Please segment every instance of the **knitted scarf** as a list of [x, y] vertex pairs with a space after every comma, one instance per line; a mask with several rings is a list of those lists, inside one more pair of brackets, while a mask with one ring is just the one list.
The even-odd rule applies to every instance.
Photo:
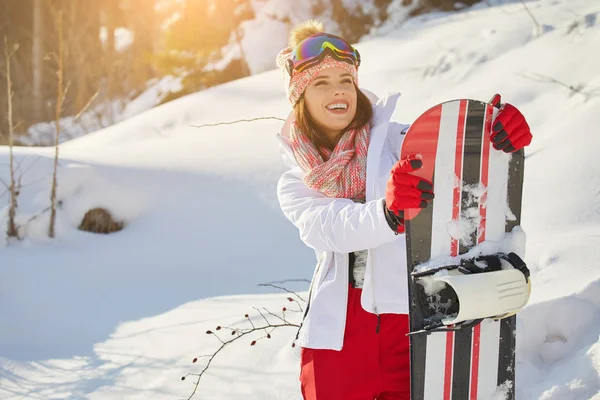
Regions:
[[305, 173], [304, 182], [307, 186], [323, 193], [328, 197], [347, 198], [357, 200], [364, 200], [366, 188], [366, 159], [370, 133], [369, 123], [360, 129], [352, 129], [345, 132], [340, 139], [333, 151], [324, 147], [317, 149], [295, 121], [291, 124], [290, 141], [291, 148], [296, 160], [301, 168]]

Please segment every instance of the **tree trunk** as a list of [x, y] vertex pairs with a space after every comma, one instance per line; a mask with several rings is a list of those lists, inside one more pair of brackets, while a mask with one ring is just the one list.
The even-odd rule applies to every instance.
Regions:
[[138, 89], [142, 87], [149, 78], [155, 76], [155, 71], [151, 62], [152, 58], [151, 56], [155, 51], [157, 32], [155, 10], [155, 0], [139, 0], [134, 3], [136, 11], [135, 17], [132, 21], [132, 28], [134, 32], [134, 41], [132, 45], [132, 65], [133, 69], [132, 73], [131, 81], [133, 88]]
[[44, 50], [43, 46], [44, 36], [44, 23], [43, 0], [34, 0], [33, 5], [33, 28], [32, 63], [32, 78], [33, 83], [32, 88], [33, 110], [33, 118], [36, 122], [43, 118], [43, 105], [44, 101], [43, 90], [43, 74]]
[[118, 3], [114, 0], [105, 1], [104, 2], [105, 7], [104, 11], [106, 19], [105, 20], [105, 26], [107, 32], [105, 54], [105, 66], [106, 87], [107, 91], [105, 101], [108, 106], [107, 115], [111, 124], [114, 123], [114, 116], [112, 104], [112, 101], [115, 97], [115, 41], [116, 19], [117, 9]]
[[63, 12], [61, 9], [58, 14], [59, 43], [58, 66], [57, 76], [58, 80], [57, 94], [56, 115], [55, 125], [56, 129], [55, 140], [55, 150], [54, 165], [50, 201], [51, 199], [51, 211], [49, 227], [49, 238], [55, 238], [55, 232], [56, 208], [57, 203], [56, 199], [57, 195], [57, 175], [59, 151], [60, 133], [61, 132], [60, 121], [64, 97], [63, 87], [64, 59], [63, 18]]
[[12, 96], [13, 98], [11, 68], [11, 58], [17, 48], [9, 49], [9, 44], [6, 36], [4, 39], [4, 48], [6, 65], [7, 102], [8, 106], [7, 115], [9, 132], [8, 134], [9, 154], [10, 190], [10, 203], [8, 215], [7, 237], [18, 237], [18, 230], [15, 221], [17, 205], [17, 188], [15, 182], [15, 171], [13, 149], [14, 138], [13, 125]]

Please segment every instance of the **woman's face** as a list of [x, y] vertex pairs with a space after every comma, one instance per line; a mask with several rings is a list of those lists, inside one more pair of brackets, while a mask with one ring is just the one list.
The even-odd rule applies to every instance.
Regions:
[[345, 70], [341, 68], [329, 68], [320, 72], [313, 80], [306, 89], [304, 93], [305, 99], [305, 105], [312, 118], [331, 141], [351, 123], [356, 114], [357, 100], [357, 92], [351, 75]]

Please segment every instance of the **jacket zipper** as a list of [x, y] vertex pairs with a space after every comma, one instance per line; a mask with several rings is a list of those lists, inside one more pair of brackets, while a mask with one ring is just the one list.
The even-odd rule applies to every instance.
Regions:
[[[346, 304], [344, 315], [344, 320], [342, 325], [344, 329], [341, 330], [341, 335], [340, 342], [343, 343], [347, 318], [348, 308], [347, 306], [349, 297], [349, 291], [348, 286], [347, 284], [343, 286], [347, 289], [345, 290], [346, 298], [345, 304]], [[341, 264], [345, 266], [345, 271], [349, 271], [348, 264], [349, 266], [349, 253], [344, 253], [344, 262], [345, 263]], [[349, 282], [349, 276], [347, 276], [345, 282]]]
[[325, 253], [320, 259], [317, 264], [311, 284], [309, 288], [307, 304], [305, 311], [296, 335], [295, 340], [298, 340], [300, 332], [303, 326], [303, 324], [309, 311], [311, 300], [313, 288], [316, 282], [318, 275], [318, 273], [324, 263], [326, 257]]
[[377, 316], [377, 320], [376, 333], [379, 333], [380, 329], [380, 315], [378, 311], [376, 300], [375, 283], [375, 273], [374, 262], [373, 249], [369, 249], [368, 252], [369, 257], [371, 262], [371, 282], [373, 297], [373, 311], [376, 315]]

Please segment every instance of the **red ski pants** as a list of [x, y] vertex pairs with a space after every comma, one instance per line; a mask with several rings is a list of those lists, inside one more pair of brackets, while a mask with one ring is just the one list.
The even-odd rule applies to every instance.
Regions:
[[[409, 329], [408, 314], [382, 314], [378, 320], [377, 316], [364, 310], [360, 303], [362, 289], [350, 288], [343, 346], [342, 351], [301, 348], [301, 365], [300, 380], [304, 400], [410, 400], [409, 339], [405, 336]], [[377, 334], [378, 323], [380, 328]]]

